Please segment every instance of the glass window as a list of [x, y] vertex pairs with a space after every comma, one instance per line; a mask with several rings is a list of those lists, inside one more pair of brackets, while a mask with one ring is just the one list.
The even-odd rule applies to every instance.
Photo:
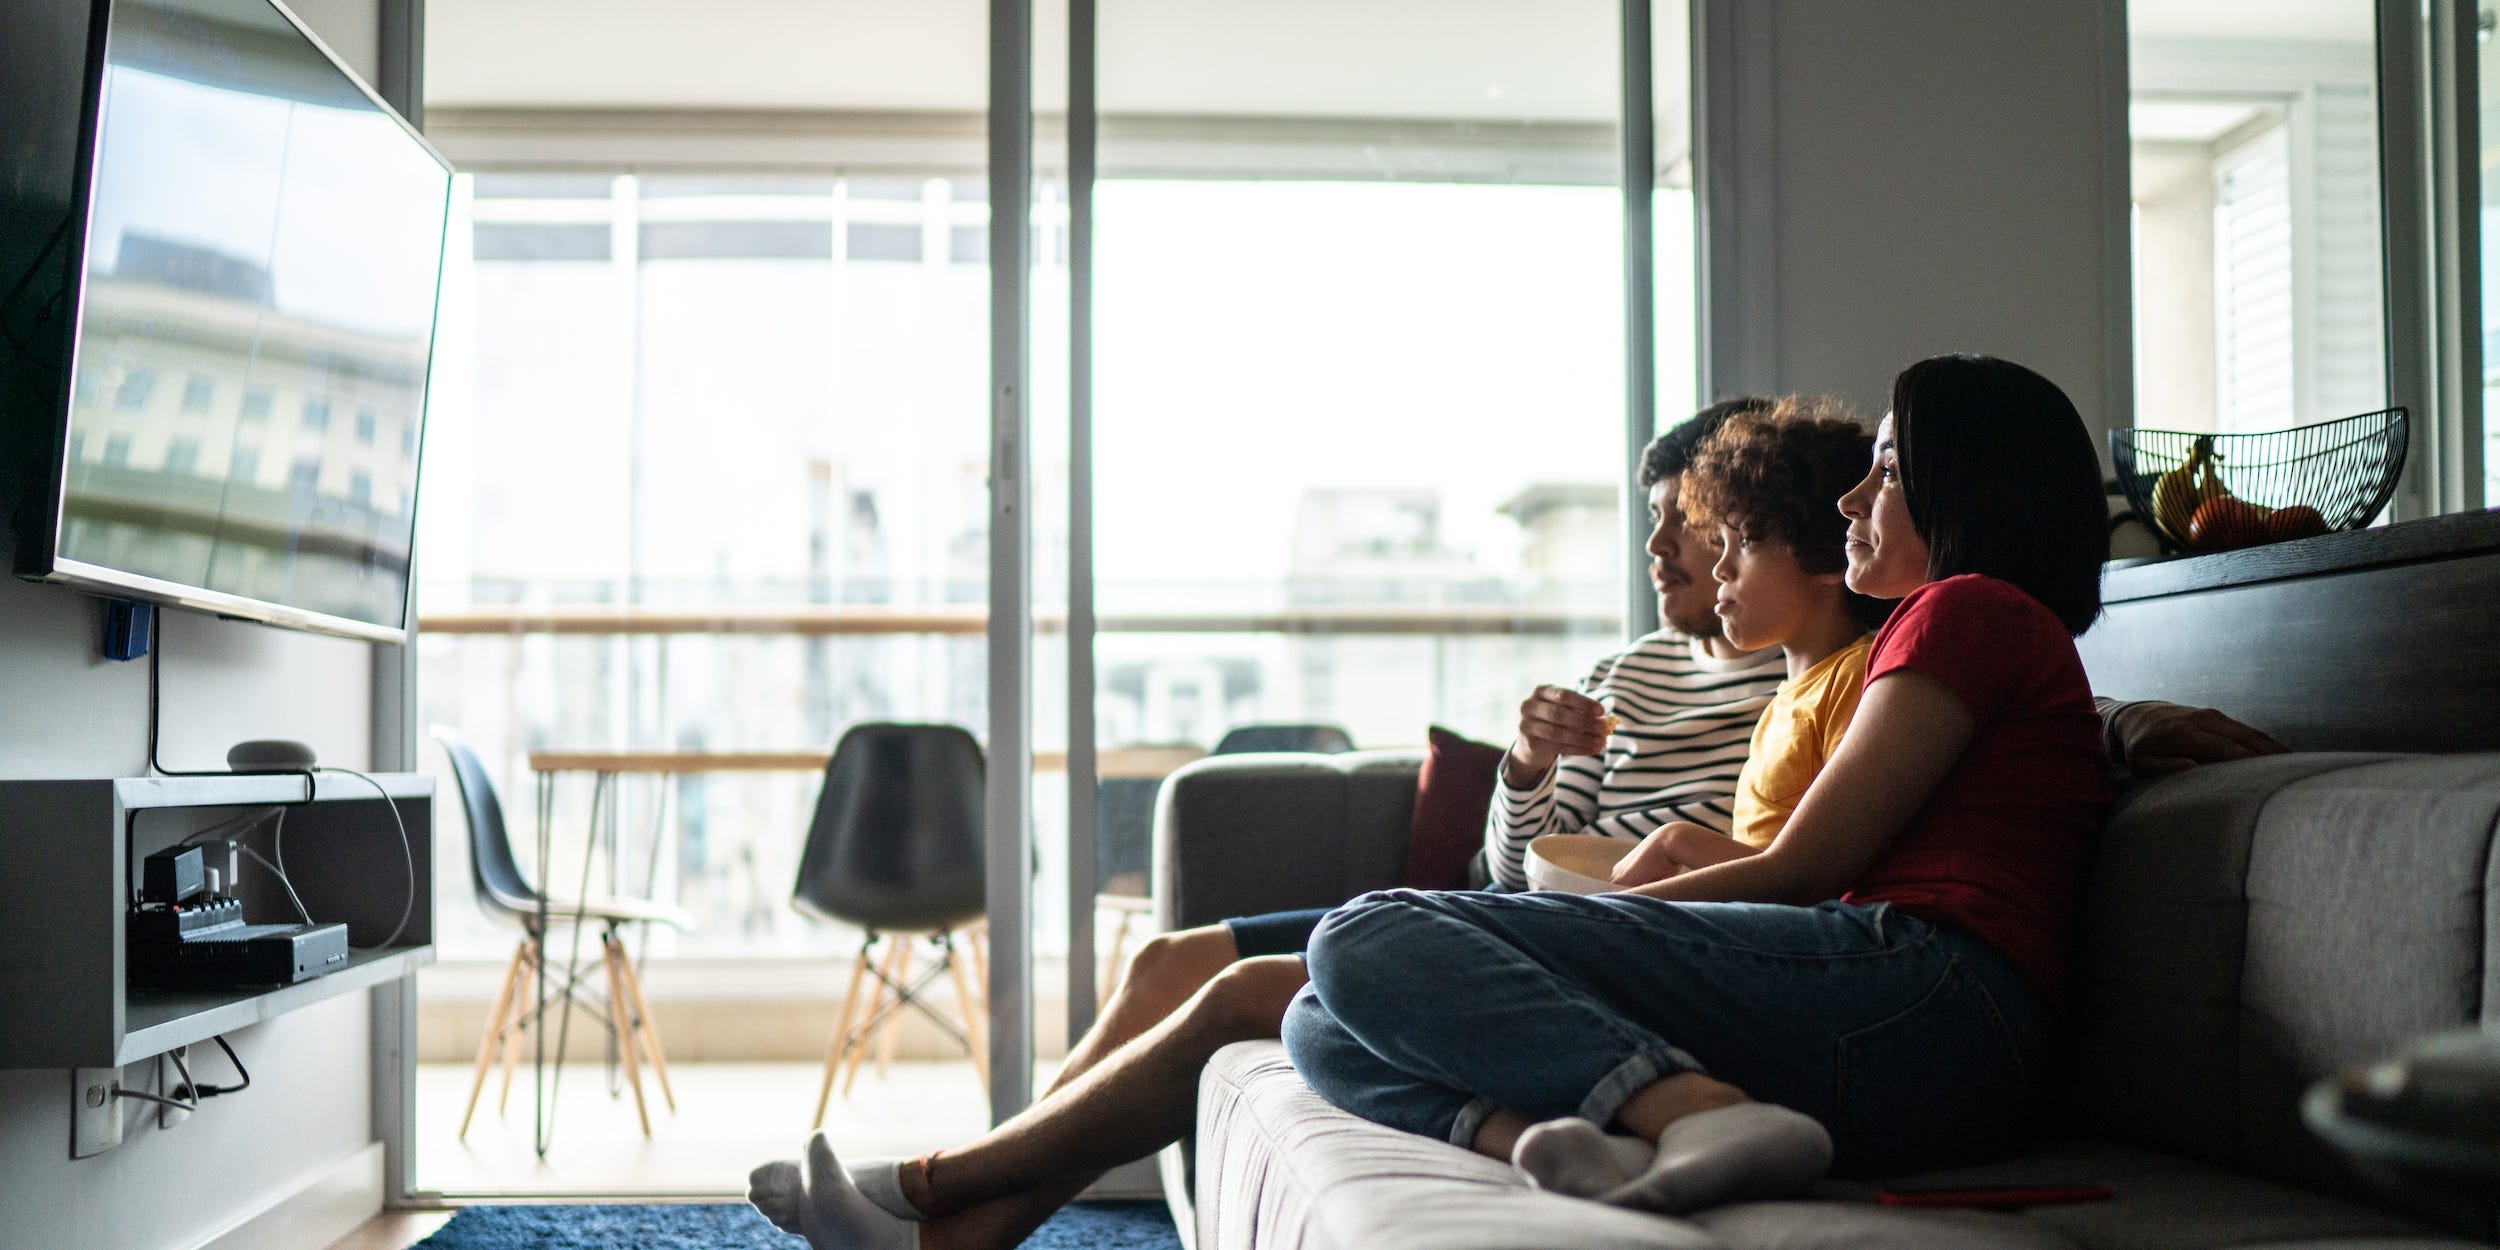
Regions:
[[311, 431], [322, 431], [328, 428], [332, 411], [331, 401], [325, 398], [313, 397], [305, 400], [302, 410], [302, 428]]
[[[423, 717], [459, 727], [487, 755], [513, 814], [528, 792], [527, 750], [544, 747], [781, 751], [829, 747], [847, 724], [869, 719], [953, 722], [985, 734], [988, 424], [987, 274], [977, 266], [915, 264], [929, 211], [975, 226], [987, 210], [944, 200], [947, 179], [680, 171], [661, 176], [608, 175], [605, 193], [455, 195], [456, 227], [481, 244], [449, 267], [439, 376], [455, 379], [432, 403], [419, 608]], [[661, 956], [817, 956], [843, 942], [790, 910], [788, 898], [819, 778], [804, 770], [634, 779], [623, 791], [636, 850], [614, 868], [630, 893], [650, 889], [696, 913], [691, 931], [651, 935]], [[737, 630], [654, 635], [444, 631], [448, 614], [525, 622], [547, 607], [595, 604], [627, 611], [753, 613]], [[470, 908], [446, 908], [437, 935], [449, 958], [502, 957], [510, 935]], [[485, 246], [491, 226], [617, 239], [601, 252]], [[589, 797], [588, 781], [558, 786], [559, 820], [579, 829]]]
[[108, 436], [101, 462], [108, 467], [120, 468], [128, 465], [130, 457], [131, 439], [126, 435], [115, 434]]
[[[1429, 724], [1506, 742], [1520, 698], [1540, 682], [1573, 682], [1624, 639], [1626, 443], [1618, 9], [1601, 1], [1468, 9], [1471, 21], [1416, 25], [1415, 11], [1362, 6], [1286, 11], [1248, 1], [1191, 5], [1187, 25], [1172, 24], [1164, 6], [1127, 0], [1102, 5], [1100, 180], [1095, 190], [1092, 460], [1096, 610], [1097, 867], [1107, 891], [1137, 891], [1146, 876], [1155, 771], [1133, 761], [1205, 753], [1237, 726], [1314, 722], [1340, 727], [1360, 748], [1422, 744]], [[1690, 332], [1677, 351], [1690, 408]], [[1681, 25], [1683, 5], [1661, 5], [1659, 25]], [[1054, 556], [1037, 556], [1036, 585], [1049, 584]], [[1065, 891], [1042, 891], [1048, 926]]]
[[917, 262], [921, 259], [923, 230], [919, 225], [852, 221], [846, 227], [846, 249], [849, 260]]
[[476, 260], [606, 261], [612, 249], [612, 232], [606, 225], [588, 225], [486, 222], [475, 226], [472, 244]]
[[232, 481], [248, 485], [256, 482], [261, 454], [257, 448], [248, 446], [238, 446], [230, 452], [229, 476]]
[[124, 372], [115, 395], [115, 406], [121, 409], [132, 411], [144, 409], [153, 393], [156, 378], [152, 369], [141, 366], [130, 368]]
[[262, 420], [268, 417], [274, 405], [274, 393], [268, 387], [250, 386], [244, 390], [239, 412], [240, 417], [245, 420]]
[[183, 412], [195, 413], [207, 411], [212, 402], [215, 388], [213, 379], [204, 375], [193, 374], [186, 378], [181, 404]]
[[2129, 6], [2137, 425], [2159, 429], [2228, 432], [2271, 431], [2376, 410], [2387, 402], [2376, 90], [2375, 5], [2371, 0], [2328, 0], [2291, 9], [2208, 5], [2189, 0], [2139, 0]]
[[371, 446], [375, 441], [378, 427], [378, 416], [372, 408], [359, 408], [355, 416], [354, 434], [355, 440], [361, 445]]
[[199, 461], [200, 445], [195, 439], [175, 439], [168, 444], [163, 470], [169, 475], [187, 475], [195, 472]]

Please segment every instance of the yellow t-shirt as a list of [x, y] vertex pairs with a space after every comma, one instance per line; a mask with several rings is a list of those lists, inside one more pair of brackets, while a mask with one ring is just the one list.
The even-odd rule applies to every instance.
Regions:
[[1737, 782], [1730, 836], [1759, 849], [1770, 845], [1840, 743], [1862, 698], [1872, 639], [1863, 637], [1780, 685], [1756, 726], [1750, 750]]

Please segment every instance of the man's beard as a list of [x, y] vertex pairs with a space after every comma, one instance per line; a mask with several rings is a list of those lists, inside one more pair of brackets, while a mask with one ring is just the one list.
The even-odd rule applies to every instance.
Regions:
[[1680, 618], [1668, 612], [1663, 595], [1660, 604], [1661, 617], [1667, 628], [1694, 641], [1702, 642], [1721, 637], [1723, 633], [1723, 623], [1714, 610], [1704, 609], [1690, 618]]

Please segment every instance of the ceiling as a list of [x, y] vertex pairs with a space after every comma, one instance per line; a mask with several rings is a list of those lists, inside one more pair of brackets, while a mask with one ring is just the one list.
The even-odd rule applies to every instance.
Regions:
[[[426, 102], [435, 107], [919, 110], [978, 113], [987, 98], [986, 0], [531, 0], [428, 0]], [[1099, 0], [1099, 98], [1103, 111], [1199, 115], [1468, 119], [1519, 123], [1613, 121], [1617, 92], [1615, 0]], [[1065, 94], [1065, 0], [1038, 0], [1035, 15], [1035, 93], [1043, 112], [1056, 112]], [[1683, 64], [1683, 30], [1678, 22], [1660, 49], [1662, 64]], [[1681, 99], [1682, 75], [1661, 76], [1660, 99]]]

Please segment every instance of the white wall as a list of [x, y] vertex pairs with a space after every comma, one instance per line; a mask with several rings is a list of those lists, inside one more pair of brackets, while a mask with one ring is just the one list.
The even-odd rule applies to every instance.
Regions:
[[[357, 1160], [374, 1139], [370, 1007], [365, 994], [334, 999], [229, 1037], [254, 1075], [252, 1090], [213, 1102], [169, 1132], [133, 1104], [123, 1145], [98, 1157], [71, 1159], [71, 1075], [62, 1071], [0, 1071], [0, 1249], [183, 1247], [200, 1243]], [[164, 762], [174, 768], [218, 768], [228, 744], [247, 737], [295, 737], [313, 743], [324, 761], [370, 767], [372, 646], [180, 612], [161, 612]], [[0, 778], [135, 776], [146, 770], [146, 670], [144, 662], [116, 663], [100, 658], [100, 602], [64, 589], [0, 579]], [[297, 10], [369, 79], [376, 70], [378, 0], [305, 0]], [[333, 1210], [282, 1230], [256, 1227], [255, 1245], [322, 1247], [356, 1211]], [[222, 1057], [209, 1047], [194, 1060], [204, 1081], [224, 1072]], [[153, 1079], [151, 1063], [124, 1073], [144, 1089]], [[36, 1010], [36, 1004], [12, 1003], [0, 1011]]]
[[2129, 420], [2126, 121], [2123, 0], [1962, 0], [1869, 4], [1854, 0], [1696, 0], [1705, 28], [1701, 88], [1710, 232], [1718, 254], [1709, 388], [1722, 395], [1752, 390], [1833, 391], [1873, 414], [1885, 409], [1891, 377], [1907, 362], [1949, 350], [1992, 353], [2029, 365], [2063, 386], [2095, 430]]

